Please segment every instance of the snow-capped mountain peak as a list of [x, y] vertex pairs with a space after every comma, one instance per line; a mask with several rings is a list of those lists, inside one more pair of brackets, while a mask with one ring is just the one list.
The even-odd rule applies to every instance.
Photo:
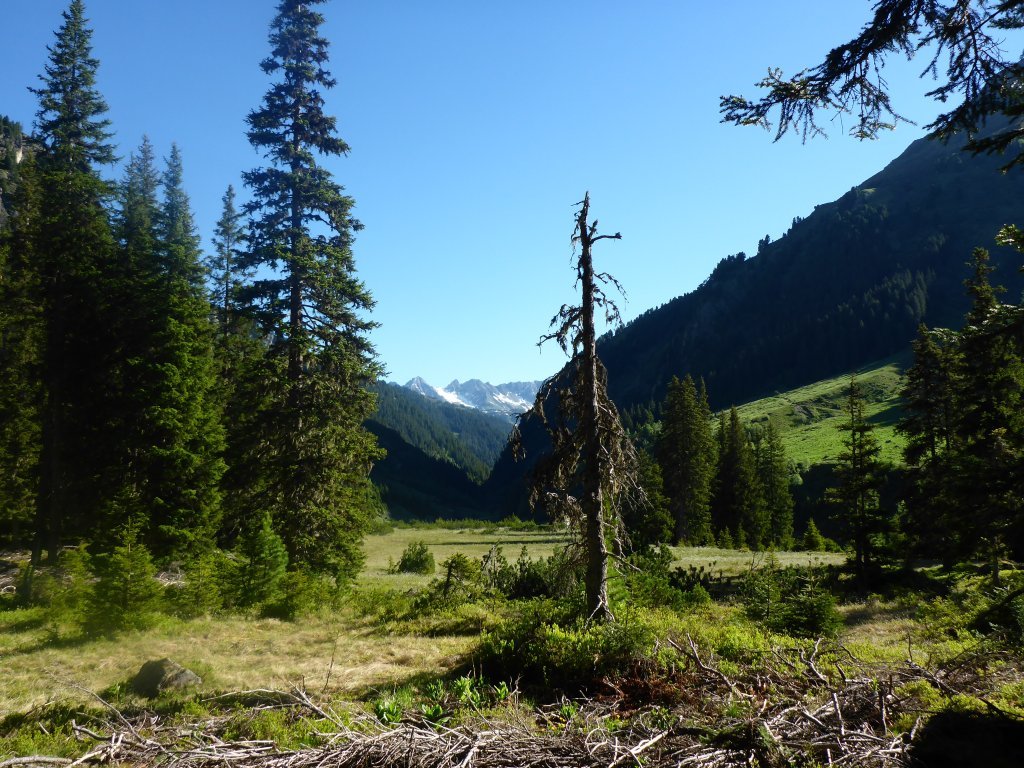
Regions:
[[495, 385], [476, 379], [472, 379], [465, 382], [454, 380], [446, 387], [442, 388], [431, 385], [418, 376], [407, 382], [406, 387], [428, 398], [475, 409], [503, 417], [511, 421], [517, 416], [532, 407], [535, 396], [542, 382], [517, 382]]

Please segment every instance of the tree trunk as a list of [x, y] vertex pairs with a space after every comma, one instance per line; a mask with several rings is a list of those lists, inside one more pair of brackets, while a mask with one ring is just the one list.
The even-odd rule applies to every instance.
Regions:
[[36, 506], [35, 527], [31, 558], [32, 563], [38, 565], [45, 550], [51, 563], [56, 562], [61, 546], [61, 517], [65, 512], [65, 475], [63, 465], [63, 454], [65, 442], [64, 417], [64, 355], [60, 352], [65, 333], [63, 283], [58, 274], [54, 280], [51, 315], [44, 354], [44, 388], [46, 395], [42, 410], [42, 427], [40, 461], [40, 481]]
[[583, 297], [582, 304], [583, 346], [582, 354], [584, 411], [580, 426], [583, 436], [585, 460], [583, 497], [584, 535], [587, 554], [585, 583], [587, 613], [593, 621], [604, 621], [612, 619], [607, 592], [607, 573], [608, 553], [604, 533], [604, 502], [602, 490], [603, 456], [599, 430], [599, 405], [595, 321], [594, 316], [595, 282], [591, 251], [592, 240], [587, 221], [590, 197], [586, 195], [578, 217], [581, 250], [580, 267]]

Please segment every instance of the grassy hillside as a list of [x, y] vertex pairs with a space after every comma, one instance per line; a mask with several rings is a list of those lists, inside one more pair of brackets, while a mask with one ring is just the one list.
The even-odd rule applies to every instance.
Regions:
[[[849, 377], [845, 375], [820, 381], [748, 403], [737, 408], [743, 422], [764, 425], [769, 419], [780, 432], [789, 460], [804, 467], [822, 463], [833, 463], [841, 450], [843, 434], [838, 427], [843, 423]], [[901, 372], [909, 359], [901, 356], [866, 366], [855, 373], [868, 401], [866, 410], [869, 420], [876, 425], [875, 434], [882, 446], [882, 457], [893, 464], [901, 463], [904, 440], [894, 429], [902, 415], [898, 393], [902, 384]]]

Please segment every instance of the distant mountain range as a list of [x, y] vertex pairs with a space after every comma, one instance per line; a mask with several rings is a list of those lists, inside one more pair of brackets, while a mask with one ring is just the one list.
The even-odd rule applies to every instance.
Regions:
[[510, 422], [514, 422], [517, 416], [531, 408], [542, 382], [513, 382], [495, 385], [475, 379], [464, 382], [454, 380], [444, 388], [433, 386], [418, 376], [405, 383], [406, 388], [427, 398], [473, 409], [489, 414], [499, 416]]

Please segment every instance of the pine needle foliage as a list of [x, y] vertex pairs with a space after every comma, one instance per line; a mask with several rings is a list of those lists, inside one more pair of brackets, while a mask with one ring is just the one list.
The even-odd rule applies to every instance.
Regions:
[[674, 540], [700, 546], [714, 542], [711, 520], [711, 497], [716, 461], [714, 436], [711, 430], [709, 406], [703, 384], [699, 393], [693, 378], [688, 374], [681, 382], [676, 376], [670, 381], [662, 412], [662, 429], [657, 445], [658, 458], [661, 465], [674, 522]]
[[260, 64], [264, 72], [276, 78], [259, 108], [248, 115], [250, 143], [266, 158], [267, 165], [244, 174], [251, 193], [246, 250], [237, 263], [240, 269], [261, 272], [242, 294], [248, 309], [268, 343], [261, 392], [256, 398], [263, 404], [250, 429], [248, 451], [263, 477], [255, 511], [271, 513], [274, 527], [285, 542], [292, 566], [331, 572], [342, 579], [354, 578], [363, 559], [359, 542], [372, 517], [366, 503], [369, 467], [380, 455], [372, 435], [362, 427], [375, 405], [369, 387], [381, 371], [366, 334], [376, 325], [365, 317], [374, 304], [369, 291], [356, 277], [351, 245], [361, 225], [352, 215], [353, 201], [317, 159], [348, 154], [348, 145], [336, 134], [336, 119], [324, 112], [324, 92], [336, 84], [327, 68], [328, 42], [318, 31], [325, 18], [314, 9], [324, 0], [282, 0], [270, 28], [271, 55]]
[[153, 623], [161, 607], [162, 586], [156, 579], [156, 570], [148, 548], [140, 541], [136, 527], [128, 523], [119, 534], [120, 541], [109, 554], [94, 558], [93, 565], [97, 577], [91, 597], [89, 613], [87, 619], [87, 629], [108, 633], [148, 627]]
[[[767, 76], [756, 84], [764, 95], [754, 100], [734, 95], [720, 97], [720, 108], [724, 122], [774, 128], [775, 140], [792, 131], [805, 139], [826, 134], [817, 119], [822, 112], [851, 116], [849, 134], [860, 139], [872, 139], [906, 121], [891, 101], [889, 85], [881, 73], [888, 57], [911, 59], [922, 53], [926, 58], [920, 75], [937, 81], [928, 95], [940, 102], [961, 101], [926, 127], [943, 139], [964, 131], [973, 137], [967, 148], [974, 152], [1001, 153], [1018, 145], [1024, 129], [1016, 119], [997, 131], [983, 131], [989, 116], [1001, 114], [1014, 119], [1024, 115], [1021, 82], [1024, 75], [1024, 62], [1008, 54], [1001, 43], [1005, 31], [1024, 29], [1024, 10], [1019, 0], [996, 2], [992, 0], [877, 0], [871, 17], [853, 38], [833, 48], [820, 63], [787, 77], [780, 68], [770, 67]], [[1024, 161], [1024, 154], [1016, 151], [1006, 168]]]
[[889, 521], [880, 506], [879, 493], [885, 481], [888, 468], [880, 458], [881, 448], [874, 434], [874, 425], [866, 419], [863, 391], [855, 376], [851, 376], [846, 405], [846, 422], [839, 427], [846, 433], [836, 469], [837, 485], [829, 491], [829, 498], [839, 509], [842, 522], [854, 546], [854, 570], [862, 585], [867, 582], [869, 568], [874, 564], [876, 547], [875, 538], [886, 530]]
[[97, 60], [91, 55], [91, 37], [81, 0], [72, 0], [52, 45], [40, 88], [32, 90], [39, 98], [38, 124], [41, 212], [34, 245], [40, 290], [38, 304], [42, 318], [40, 369], [42, 386], [40, 466], [33, 560], [38, 562], [44, 548], [55, 563], [64, 537], [81, 531], [85, 521], [98, 507], [96, 479], [108, 471], [103, 443], [108, 432], [97, 396], [110, 389], [110, 328], [117, 308], [111, 306], [110, 268], [115, 248], [107, 216], [110, 186], [100, 178], [95, 167], [114, 161], [105, 102], [96, 88]]

